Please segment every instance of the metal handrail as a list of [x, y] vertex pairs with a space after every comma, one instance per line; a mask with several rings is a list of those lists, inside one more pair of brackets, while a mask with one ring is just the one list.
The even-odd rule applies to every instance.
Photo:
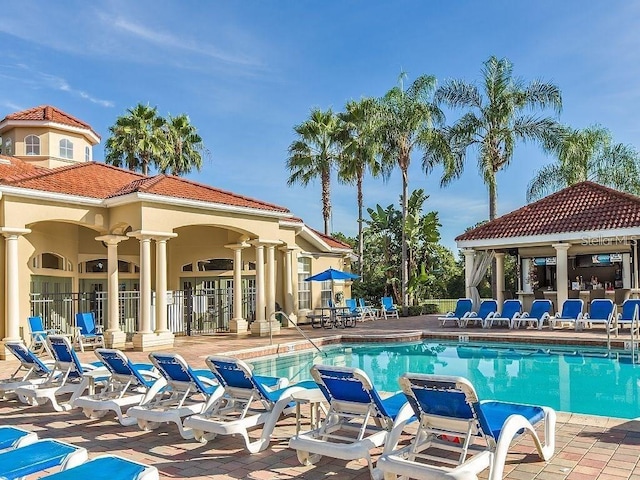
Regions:
[[322, 351], [299, 327], [296, 323], [291, 320], [287, 314], [281, 311], [273, 311], [269, 316], [269, 321], [267, 322], [269, 325], [269, 329], [270, 345], [272, 345], [272, 337], [271, 318], [274, 318], [277, 322], [278, 318], [276, 316], [277, 313], [285, 317], [290, 324], [294, 326], [299, 333], [322, 355], [326, 357], [327, 356], [326, 352]]

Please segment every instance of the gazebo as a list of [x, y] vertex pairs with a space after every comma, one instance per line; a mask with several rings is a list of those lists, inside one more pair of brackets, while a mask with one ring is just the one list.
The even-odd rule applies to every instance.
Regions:
[[467, 296], [472, 297], [478, 293], [474, 290], [492, 258], [496, 258], [497, 300], [502, 303], [504, 296], [504, 255], [509, 254], [517, 257], [518, 289], [517, 294], [527, 309], [535, 295], [553, 299], [557, 310], [568, 297], [585, 297], [586, 302], [595, 296], [622, 298], [638, 292], [638, 255], [637, 240], [640, 235], [640, 197], [615, 190], [589, 181], [585, 181], [571, 186], [462, 234], [456, 238], [457, 245], [465, 254], [465, 281]]

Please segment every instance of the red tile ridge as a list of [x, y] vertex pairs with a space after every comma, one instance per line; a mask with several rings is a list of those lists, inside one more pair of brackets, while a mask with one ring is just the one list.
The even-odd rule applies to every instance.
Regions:
[[85, 128], [91, 131], [99, 139], [102, 137], [87, 123], [74, 116], [69, 114], [58, 108], [50, 105], [39, 105], [41, 106], [34, 107], [7, 115], [4, 120], [38, 120], [49, 121], [75, 127]]
[[39, 168], [37, 171], [24, 173], [7, 178], [5, 179], [11, 183], [16, 183], [28, 180], [36, 179], [48, 176], [55, 175], [66, 172], [67, 171], [95, 166], [99, 166], [101, 168], [107, 168], [113, 170], [131, 174], [137, 176], [143, 176], [136, 172], [135, 172], [99, 162], [91, 161], [93, 162], [85, 162], [54, 168], [53, 169]]

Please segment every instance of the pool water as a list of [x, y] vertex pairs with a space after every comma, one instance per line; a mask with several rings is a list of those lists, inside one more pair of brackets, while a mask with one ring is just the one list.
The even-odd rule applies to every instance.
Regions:
[[309, 369], [315, 363], [358, 367], [367, 373], [379, 391], [399, 391], [398, 377], [405, 372], [453, 375], [465, 377], [471, 381], [481, 399], [492, 399], [549, 406], [559, 411], [625, 418], [640, 418], [640, 365], [632, 363], [630, 352], [609, 353], [605, 350], [568, 348], [540, 345], [532, 346], [513, 344], [461, 344], [438, 341], [425, 341], [405, 344], [345, 344], [325, 349], [326, 357], [312, 351], [251, 361], [257, 374], [284, 376], [295, 382], [310, 379]]

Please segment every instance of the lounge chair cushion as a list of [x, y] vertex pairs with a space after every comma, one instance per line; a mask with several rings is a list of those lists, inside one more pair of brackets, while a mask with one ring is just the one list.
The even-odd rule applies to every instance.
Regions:
[[[140, 474], [152, 468], [142, 464], [111, 455], [107, 455], [94, 459], [76, 467], [45, 477], [46, 479], [57, 480], [78, 480], [82, 479], [101, 480], [130, 480], [139, 478]], [[155, 478], [159, 477], [156, 473]]]
[[514, 414], [521, 415], [533, 425], [544, 419], [544, 412], [542, 408], [535, 406], [492, 401], [481, 402], [478, 416], [484, 432], [488, 434], [490, 431], [493, 438], [498, 439], [503, 426], [508, 417]]
[[2, 426], [0, 429], [0, 450], [12, 448], [21, 441], [23, 441], [29, 437], [33, 439], [30, 443], [37, 439], [37, 434], [19, 428], [8, 426]]
[[62, 464], [70, 454], [79, 451], [77, 447], [54, 440], [41, 440], [29, 445], [0, 454], [0, 478], [13, 479], [22, 477], [54, 467]]

